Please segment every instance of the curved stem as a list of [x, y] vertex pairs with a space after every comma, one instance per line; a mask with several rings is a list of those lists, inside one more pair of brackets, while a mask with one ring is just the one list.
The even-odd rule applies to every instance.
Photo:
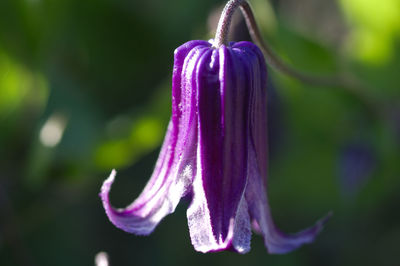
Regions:
[[227, 37], [233, 14], [239, 6], [244, 18], [252, 40], [259, 46], [263, 53], [266, 61], [269, 66], [276, 70], [300, 81], [314, 86], [333, 87], [340, 87], [358, 98], [367, 108], [371, 113], [379, 116], [383, 115], [375, 99], [366, 93], [365, 86], [357, 79], [347, 73], [342, 73], [335, 76], [316, 76], [297, 71], [296, 69], [288, 65], [277, 56], [266, 44], [263, 40], [255, 19], [251, 8], [247, 0], [230, 0], [225, 6], [223, 10], [218, 24], [213, 46], [214, 48], [218, 48], [222, 45], [227, 45]]
[[275, 55], [273, 51], [269, 48], [263, 40], [252, 11], [250, 6], [247, 1], [244, 1], [240, 7], [249, 31], [251, 37], [256, 44], [260, 47], [263, 52], [265, 57], [268, 64], [269, 65], [278, 71], [282, 72], [290, 76], [306, 83], [310, 83], [315, 85], [332, 86], [336, 86], [340, 83], [336, 77], [317, 77], [308, 75], [304, 73], [299, 72], [293, 68], [287, 65]]
[[264, 42], [254, 17], [251, 7], [247, 1], [242, 1], [240, 7], [252, 40], [260, 47], [265, 57], [267, 64], [276, 70], [305, 83], [316, 86], [333, 87], [341, 87], [355, 96], [367, 107], [370, 112], [376, 115], [382, 115], [382, 111], [378, 107], [376, 101], [369, 95], [365, 93], [366, 90], [359, 80], [347, 73], [343, 73], [336, 76], [315, 76], [300, 72], [290, 66], [285, 64]]
[[233, 14], [239, 6], [246, 2], [245, 0], [230, 0], [225, 6], [222, 12], [217, 28], [213, 46], [215, 48], [219, 48], [222, 44], [227, 45], [227, 37]]

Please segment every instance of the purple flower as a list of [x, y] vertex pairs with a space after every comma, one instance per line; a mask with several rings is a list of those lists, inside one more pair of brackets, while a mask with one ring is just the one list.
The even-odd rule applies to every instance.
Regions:
[[266, 193], [267, 161], [266, 68], [264, 58], [259, 48], [249, 42], [231, 43], [228, 47], [224, 45], [215, 49], [209, 41], [190, 41], [175, 50], [172, 91], [172, 115], [161, 151], [152, 176], [142, 193], [132, 204], [123, 209], [114, 209], [110, 204], [108, 195], [115, 176], [115, 170], [103, 184], [100, 195], [108, 217], [115, 226], [125, 231], [139, 235], [149, 235], [165, 216], [173, 212], [182, 197], [188, 194], [192, 195], [191, 203], [187, 211], [189, 229], [192, 243], [197, 251], [205, 252], [225, 250], [229, 249], [242, 253], [248, 252], [250, 248], [251, 232], [251, 225], [263, 235], [265, 244], [270, 253], [285, 253], [295, 249], [303, 244], [312, 242], [321, 229], [325, 219], [321, 220], [314, 226], [294, 235], [285, 235], [273, 223]]

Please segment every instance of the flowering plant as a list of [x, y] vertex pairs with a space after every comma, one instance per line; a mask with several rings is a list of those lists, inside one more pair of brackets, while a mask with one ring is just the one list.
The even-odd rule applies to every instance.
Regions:
[[267, 162], [266, 82], [267, 72], [264, 56], [257, 46], [249, 42], [226, 43], [226, 36], [233, 11], [245, 1], [229, 1], [224, 11], [214, 41], [190, 41], [175, 49], [172, 85], [172, 115], [163, 145], [151, 179], [139, 197], [130, 205], [123, 209], [115, 209], [111, 206], [108, 195], [115, 177], [115, 170], [103, 184], [100, 195], [107, 214], [111, 222], [120, 229], [140, 235], [149, 235], [163, 218], [174, 211], [181, 198], [188, 194], [192, 200], [187, 212], [191, 241], [196, 251], [207, 252], [231, 249], [242, 254], [250, 250], [251, 227], [263, 235], [265, 244], [270, 253], [285, 253], [297, 248], [303, 244], [312, 242], [322, 227], [325, 219], [321, 220], [314, 226], [294, 235], [284, 234], [276, 227], [272, 219], [266, 192]]

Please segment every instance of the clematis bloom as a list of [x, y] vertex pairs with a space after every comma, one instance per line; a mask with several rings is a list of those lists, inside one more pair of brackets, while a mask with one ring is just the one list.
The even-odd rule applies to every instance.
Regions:
[[295, 249], [303, 244], [312, 242], [322, 227], [325, 219], [321, 220], [314, 226], [294, 235], [287, 235], [281, 232], [273, 222], [266, 193], [267, 163], [266, 81], [267, 75], [264, 57], [256, 45], [249, 42], [238, 42], [216, 48], [212, 47], [212, 41], [189, 41], [175, 50], [172, 89], [172, 115], [161, 151], [152, 176], [142, 193], [131, 205], [123, 209], [115, 209], [110, 205], [109, 192], [115, 177], [115, 170], [103, 184], [100, 195], [108, 217], [115, 226], [125, 231], [139, 235], [149, 235], [166, 215], [173, 213], [182, 196], [191, 195], [191, 201], [187, 214], [191, 242], [197, 251], [206, 252], [230, 249], [241, 253], [249, 252], [252, 226], [261, 233], [269, 253], [285, 253]]

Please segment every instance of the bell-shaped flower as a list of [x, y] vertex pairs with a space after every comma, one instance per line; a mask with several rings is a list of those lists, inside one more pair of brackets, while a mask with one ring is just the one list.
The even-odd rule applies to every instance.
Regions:
[[100, 194], [108, 217], [115, 226], [125, 231], [139, 235], [149, 235], [163, 218], [174, 211], [181, 198], [186, 195], [191, 195], [191, 202], [187, 211], [187, 215], [191, 241], [197, 251], [205, 252], [225, 250], [229, 249], [242, 253], [250, 250], [251, 226], [263, 235], [266, 247], [270, 253], [285, 253], [295, 249], [303, 244], [312, 242], [322, 227], [325, 219], [321, 220], [314, 226], [294, 235], [284, 234], [276, 227], [272, 219], [266, 192], [266, 181], [268, 168], [267, 161], [266, 81], [267, 75], [264, 58], [258, 47], [249, 42], [239, 42], [214, 48], [211, 42], [201, 41], [190, 41], [175, 50], [172, 87], [172, 115], [161, 151], [152, 176], [140, 196], [130, 205], [123, 209], [115, 209], [110, 205], [109, 192], [115, 176], [115, 170], [104, 183]]

